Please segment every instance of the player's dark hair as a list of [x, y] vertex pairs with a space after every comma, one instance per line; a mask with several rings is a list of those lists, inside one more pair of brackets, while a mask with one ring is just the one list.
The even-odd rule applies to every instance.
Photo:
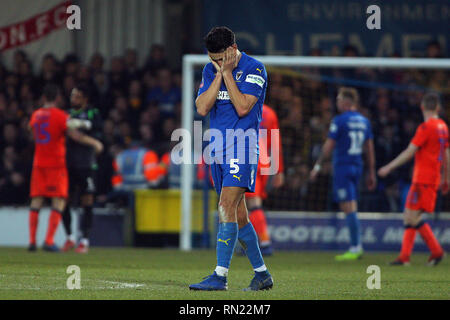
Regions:
[[209, 52], [214, 53], [218, 53], [222, 52], [227, 48], [235, 43], [235, 35], [232, 30], [224, 26], [216, 27], [212, 28], [204, 38], [206, 48]]
[[83, 84], [79, 84], [74, 87], [74, 89], [76, 89], [82, 93], [83, 97], [89, 100], [90, 94], [90, 89], [87, 85]]
[[359, 100], [359, 95], [356, 89], [355, 88], [347, 87], [343, 87], [339, 88], [338, 94], [340, 94], [345, 98], [350, 99], [353, 103], [354, 104], [358, 104]]
[[423, 96], [422, 100], [422, 104], [425, 110], [434, 111], [440, 106], [440, 99], [438, 94], [433, 92], [429, 93], [427, 93]]
[[50, 102], [55, 101], [59, 93], [59, 88], [56, 84], [50, 83], [51, 84], [46, 84], [43, 90], [43, 95], [46, 100], [46, 101]]

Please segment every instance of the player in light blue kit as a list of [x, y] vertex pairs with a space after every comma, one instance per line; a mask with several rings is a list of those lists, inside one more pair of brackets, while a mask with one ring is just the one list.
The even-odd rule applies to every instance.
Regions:
[[341, 114], [335, 117], [332, 121], [327, 139], [322, 147], [322, 151], [310, 175], [311, 180], [314, 181], [320, 170], [323, 161], [333, 152], [333, 196], [335, 201], [339, 203], [340, 210], [346, 214], [346, 219], [350, 234], [351, 245], [348, 251], [341, 255], [336, 256], [336, 261], [351, 260], [355, 260], [361, 258], [363, 251], [361, 239], [360, 225], [357, 214], [358, 185], [363, 169], [363, 152], [366, 156], [368, 173], [366, 178], [366, 182], [368, 190], [373, 191], [376, 186], [375, 163], [375, 157], [372, 130], [369, 120], [356, 111], [359, 99], [356, 89], [343, 87], [338, 91], [337, 102], [337, 106], [338, 110]]
[[201, 282], [188, 286], [192, 290], [227, 290], [227, 274], [237, 239], [243, 245], [254, 270], [254, 276], [249, 286], [244, 290], [263, 290], [272, 288], [273, 280], [264, 263], [260, 250], [256, 233], [249, 220], [245, 200], [245, 191], [254, 192], [259, 153], [259, 126], [262, 116], [262, 110], [267, 84], [267, 75], [263, 64], [237, 49], [234, 32], [225, 27], [215, 27], [205, 36], [205, 43], [211, 62], [204, 67], [202, 78], [196, 102], [197, 112], [203, 116], [210, 114], [210, 127], [220, 133], [222, 140], [215, 138], [210, 143], [214, 146], [211, 154], [213, 161], [211, 166], [214, 185], [219, 197], [219, 228], [216, 247], [217, 263], [215, 271]]

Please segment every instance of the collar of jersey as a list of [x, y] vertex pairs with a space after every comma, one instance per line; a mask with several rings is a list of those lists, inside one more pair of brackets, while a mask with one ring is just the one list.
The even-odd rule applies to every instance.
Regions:
[[236, 66], [235, 70], [238, 71], [239, 67], [241, 66], [241, 62], [242, 62], [245, 57], [246, 59], [247, 54], [246, 56], [245, 52], [241, 52], [241, 57], [239, 61], [237, 66]]
[[84, 111], [88, 111], [89, 107], [88, 106], [85, 108], [81, 108], [77, 110], [77, 109], [72, 108], [71, 110], [71, 114], [74, 115], [78, 115], [82, 113]]

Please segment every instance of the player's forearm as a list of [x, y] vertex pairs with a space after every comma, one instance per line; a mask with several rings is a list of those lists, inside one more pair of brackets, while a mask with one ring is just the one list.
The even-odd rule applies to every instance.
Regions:
[[330, 157], [332, 152], [334, 148], [335, 143], [334, 140], [330, 139], [327, 139], [322, 148], [321, 154], [319, 156], [316, 162], [315, 166], [318, 167], [322, 166], [322, 163]]
[[368, 140], [367, 145], [366, 151], [367, 165], [369, 172], [369, 174], [374, 175], [375, 175], [375, 162], [376, 162], [375, 158], [375, 154], [373, 140]]
[[401, 166], [406, 163], [412, 159], [417, 149], [414, 145], [410, 144], [407, 149], [406, 149], [401, 153], [393, 160], [388, 164], [388, 165], [391, 171]]
[[217, 97], [222, 81], [222, 75], [217, 71], [215, 78], [208, 89], [199, 96], [196, 100], [195, 105], [196, 103], [197, 112], [202, 116], [206, 116], [210, 111], [214, 105], [216, 101]]
[[75, 129], [69, 129], [67, 132], [68, 136], [76, 142], [93, 147], [94, 148], [98, 145], [99, 141], [87, 135], [82, 133], [79, 131]]
[[89, 120], [85, 120], [74, 118], [72, 118], [67, 121], [67, 126], [72, 129], [87, 129], [87, 130], [91, 129], [92, 125], [92, 122]]
[[233, 77], [231, 72], [224, 72], [223, 75], [224, 82], [227, 88], [228, 94], [233, 105], [238, 113], [239, 117], [243, 117], [249, 113], [253, 106], [252, 101], [249, 101], [245, 95], [240, 92]]
[[78, 142], [95, 148], [95, 147], [98, 142], [97, 140], [87, 135], [82, 134], [79, 139]]

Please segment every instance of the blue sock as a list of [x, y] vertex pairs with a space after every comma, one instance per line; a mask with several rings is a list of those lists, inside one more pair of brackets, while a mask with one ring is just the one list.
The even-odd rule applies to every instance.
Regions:
[[239, 235], [238, 237], [241, 243], [243, 243], [245, 247], [247, 255], [254, 270], [263, 266], [264, 266], [263, 258], [259, 247], [258, 238], [254, 228], [251, 223], [249, 223], [243, 227], [239, 231]]
[[219, 231], [217, 237], [216, 253], [217, 255], [217, 266], [223, 267], [228, 269], [230, 265], [231, 260], [235, 246], [238, 235], [238, 224], [234, 222], [230, 222], [228, 223], [219, 223]]
[[347, 214], [346, 217], [347, 224], [349, 228], [350, 234], [350, 238], [351, 244], [352, 246], [356, 246], [360, 245], [360, 225], [358, 217], [356, 212], [352, 212], [354, 213]]

